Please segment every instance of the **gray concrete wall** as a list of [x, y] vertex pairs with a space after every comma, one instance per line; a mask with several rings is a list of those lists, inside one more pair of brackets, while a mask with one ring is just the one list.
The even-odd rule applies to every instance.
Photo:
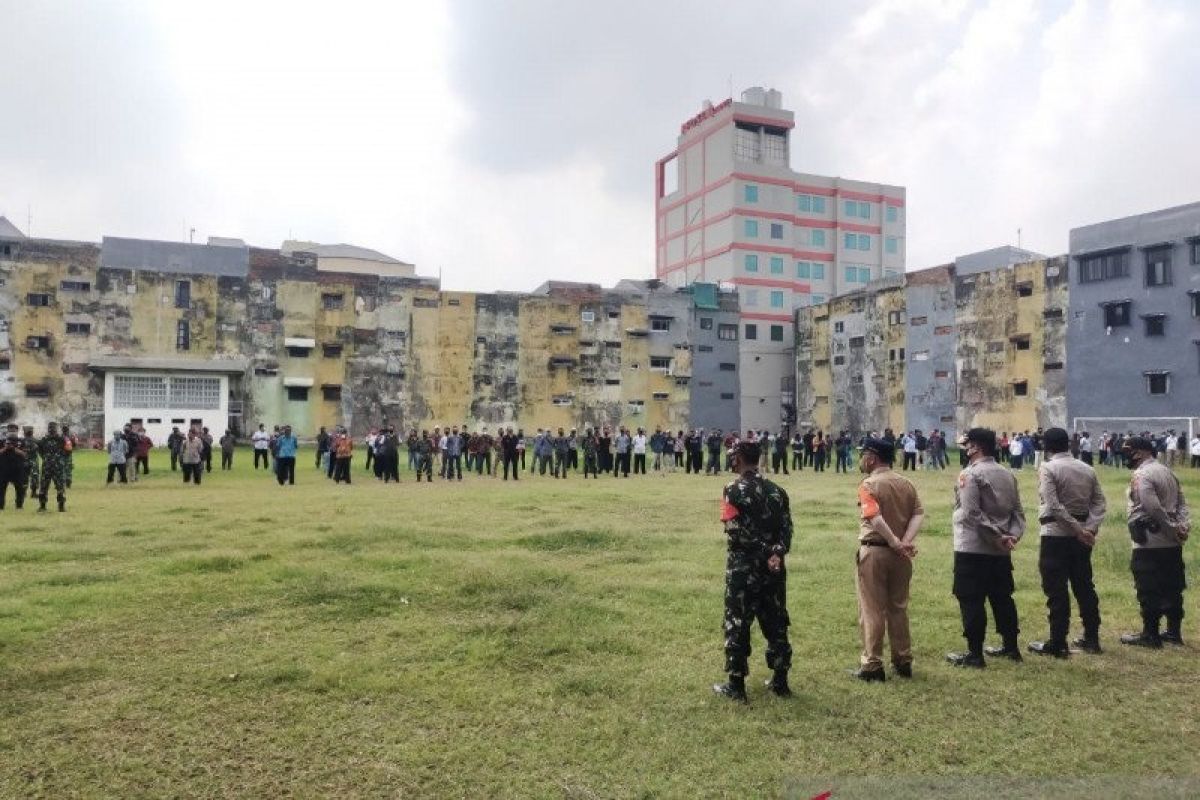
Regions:
[[[691, 328], [694, 347], [692, 368], [690, 421], [693, 428], [741, 430], [739, 388], [740, 358], [739, 340], [720, 340], [718, 333], [721, 325], [731, 325], [740, 328], [736, 293], [721, 293], [719, 297], [720, 311], [693, 307]], [[704, 318], [713, 319], [711, 330], [702, 330], [700, 321]], [[734, 371], [720, 370], [720, 363], [733, 363]]]
[[[905, 291], [908, 320], [925, 317], [927, 324], [908, 327], [907, 336], [905, 374], [905, 417], [907, 430], [919, 429], [925, 432], [937, 429], [956, 437], [957, 385], [955, 363], [957, 336], [954, 293], [954, 266], [944, 266], [909, 274]], [[912, 358], [918, 353], [928, 353], [927, 360], [916, 361]]]
[[[1066, 381], [1069, 419], [1081, 416], [1127, 416], [1168, 417], [1200, 415], [1200, 320], [1193, 317], [1190, 291], [1200, 291], [1200, 266], [1191, 263], [1188, 238], [1200, 236], [1200, 202], [1184, 206], [1073, 229], [1070, 234], [1069, 320], [1066, 342], [1070, 360]], [[1086, 283], [1079, 282], [1080, 255], [1113, 248], [1128, 248], [1130, 263], [1129, 277]], [[1171, 286], [1145, 286], [1145, 247], [1162, 243], [1171, 243]], [[1103, 302], [1131, 299], [1131, 325], [1106, 330]], [[1145, 372], [1151, 370], [1170, 371], [1170, 389], [1167, 395], [1149, 395]], [[1166, 336], [1147, 337], [1143, 314], [1166, 313]]]

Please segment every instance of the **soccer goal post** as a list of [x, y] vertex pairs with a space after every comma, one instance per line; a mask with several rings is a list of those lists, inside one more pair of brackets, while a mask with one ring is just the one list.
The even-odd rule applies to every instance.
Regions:
[[1158, 435], [1170, 430], [1177, 434], [1186, 433], [1189, 442], [1200, 428], [1200, 417], [1124, 417], [1083, 416], [1073, 418], [1072, 428], [1075, 433], [1086, 431], [1094, 437], [1105, 431], [1124, 434], [1149, 432]]

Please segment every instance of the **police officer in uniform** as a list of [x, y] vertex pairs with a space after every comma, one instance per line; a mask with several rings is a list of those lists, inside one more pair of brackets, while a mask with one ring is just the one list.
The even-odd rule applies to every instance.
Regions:
[[45, 512], [49, 486], [53, 481], [56, 491], [56, 496], [59, 512], [65, 512], [66, 497], [64, 484], [68, 462], [69, 448], [67, 441], [58, 431], [57, 423], [50, 422], [47, 428], [47, 433], [38, 444], [42, 462], [42, 467], [39, 491], [39, 512]]
[[859, 464], [861, 472], [866, 473], [858, 492], [861, 523], [858, 549], [856, 553], [857, 588], [863, 649], [859, 669], [851, 674], [862, 681], [884, 681], [886, 677], [882, 661], [884, 633], [890, 638], [892, 660], [896, 675], [912, 678], [912, 650], [907, 609], [912, 572], [912, 560], [916, 555], [915, 540], [924, 518], [924, 512], [917, 491], [910, 481], [893, 471], [894, 446], [880, 439], [869, 438], [864, 442]]
[[1073, 643], [1080, 649], [1095, 654], [1102, 652], [1099, 642], [1100, 611], [1098, 597], [1094, 586], [1091, 559], [1092, 549], [1106, 512], [1106, 502], [1094, 469], [1070, 454], [1070, 436], [1064, 429], [1055, 427], [1038, 434], [1047, 457], [1039, 468], [1039, 505], [1040, 541], [1039, 570], [1047, 600], [1049, 635], [1048, 640], [1031, 642], [1027, 649], [1038, 654], [1067, 659], [1070, 652], [1067, 642], [1071, 608], [1068, 584], [1076, 597], [1083, 626], [1083, 636]]
[[[1181, 624], [1184, 613], [1183, 597], [1186, 581], [1182, 550], [1190, 532], [1190, 514], [1178, 481], [1171, 469], [1156, 461], [1153, 441], [1141, 436], [1134, 436], [1125, 440], [1123, 452], [1133, 475], [1127, 494], [1127, 513], [1128, 527], [1133, 544], [1131, 566], [1144, 627], [1140, 633], [1123, 635], [1120, 640], [1123, 644], [1159, 649], [1164, 642], [1182, 646]], [[1167, 631], [1160, 633], [1160, 623], [1165, 616]]]
[[792, 652], [787, 633], [789, 619], [786, 604], [786, 572], [784, 560], [790, 548], [793, 530], [788, 496], [784, 490], [760, 475], [758, 468], [761, 452], [758, 443], [742, 442], [733, 449], [732, 462], [740, 477], [725, 486], [721, 507], [721, 517], [727, 539], [727, 557], [724, 622], [727, 683], [714, 685], [713, 690], [717, 695], [741, 702], [747, 702], [745, 683], [750, 652], [750, 628], [756, 619], [767, 642], [766, 660], [774, 675], [766, 684], [769, 691], [780, 697], [791, 696], [787, 678]]
[[[964, 437], [963, 447], [968, 457], [968, 465], [959, 475], [955, 491], [955, 507], [952, 519], [954, 555], [953, 592], [959, 602], [968, 652], [947, 654], [947, 661], [956, 667], [985, 668], [984, 654], [1008, 658], [1019, 663], [1022, 659], [1017, 640], [1020, 625], [1012, 596], [1014, 589], [1011, 554], [1025, 531], [1025, 519], [1015, 478], [1009, 470], [996, 462], [997, 445], [995, 431], [984, 428], [972, 428]], [[987, 624], [985, 601], [991, 605], [995, 625], [1002, 638], [1003, 646], [983, 648]]]

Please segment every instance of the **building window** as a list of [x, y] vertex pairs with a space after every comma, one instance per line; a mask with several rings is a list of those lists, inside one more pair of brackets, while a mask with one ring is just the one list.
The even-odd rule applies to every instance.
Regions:
[[612, 386], [620, 385], [620, 379], [609, 378], [605, 380], [605, 384]]
[[784, 308], [784, 292], [780, 290], [772, 290], [770, 293], [770, 307], [775, 308]]
[[340, 358], [343, 352], [343, 345], [340, 343], [327, 343], [323, 345], [323, 356], [326, 358]]
[[744, 236], [748, 238], [757, 238], [759, 234], [759, 224], [757, 220], [749, 219], [744, 220]]
[[324, 385], [322, 388], [322, 398], [324, 401], [335, 402], [340, 402], [342, 398], [342, 387], [339, 385]]
[[1200, 239], [1196, 239], [1189, 242], [1190, 261], [1191, 265], [1200, 265]]
[[758, 185], [748, 184], [744, 186], [744, 200], [748, 203], [757, 203], [759, 199], [759, 189]]
[[71, 335], [84, 336], [89, 335], [91, 331], [91, 327], [90, 323], [77, 323], [67, 322], [65, 331], [67, 335]]
[[1143, 318], [1145, 325], [1145, 335], [1154, 337], [1165, 336], [1165, 322], [1166, 318], [1165, 314], [1155, 314], [1151, 315], [1147, 315]]
[[177, 337], [176, 346], [178, 351], [186, 351], [190, 350], [190, 322], [187, 320], [179, 320], [177, 323]]
[[858, 271], [857, 267], [851, 266], [846, 266], [844, 270], [845, 279], [847, 283], [856, 283], [858, 280]]
[[175, 291], [174, 298], [175, 308], [180, 309], [186, 309], [190, 308], [190, 281], [186, 280], [177, 280], [175, 283]]
[[1169, 393], [1170, 387], [1170, 373], [1165, 371], [1154, 371], [1144, 373], [1147, 380], [1147, 389], [1149, 394], [1154, 395], [1165, 395]]
[[781, 325], [770, 325], [770, 340], [774, 342], [780, 342], [784, 341], [784, 327]]
[[770, 274], [783, 274], [784, 262], [782, 257], [771, 257], [769, 261]]
[[1193, 290], [1189, 292], [1191, 303], [1191, 312], [1193, 318], [1200, 318], [1200, 290]]
[[665, 401], [669, 399], [669, 393], [663, 392], [653, 392], [652, 395], [652, 399], [659, 401]]
[[833, 364], [836, 366], [840, 366], [845, 364], [845, 356], [841, 355], [838, 355], [833, 357]]
[[1033, 286], [1029, 283], [1021, 283], [1016, 286], [1016, 292], [1018, 297], [1025, 298], [1031, 297], [1033, 293]]
[[858, 250], [863, 251], [871, 251], [871, 237], [866, 234], [858, 234]]
[[826, 234], [824, 230], [812, 230], [810, 236], [810, 241], [812, 246], [826, 248]]
[[713, 353], [713, 346], [709, 345], [699, 345], [697, 348], [698, 352], [703, 353]]
[[595, 322], [595, 312], [590, 310], [586, 311], [581, 311], [581, 322], [590, 324]]
[[33, 307], [46, 307], [51, 305], [52, 301], [52, 295], [45, 293], [28, 293], [27, 298], [27, 305]]
[[1171, 284], [1171, 247], [1165, 246], [1146, 250], [1145, 281], [1146, 286], [1165, 286]]
[[1028, 385], [1027, 381], [1017, 381], [1012, 384], [1013, 388], [1013, 393], [1015, 397], [1023, 397], [1028, 395]]
[[25, 388], [25, 394], [27, 398], [46, 398], [50, 397], [50, 389], [48, 384], [27, 384]]
[[747, 161], [759, 161], [761, 157], [761, 144], [759, 130], [754, 127], [746, 126], [741, 123], [736, 123], [734, 153], [736, 159]]
[[885, 249], [887, 254], [898, 254], [898, 241], [897, 237], [888, 236], [885, 240]]
[[309, 387], [286, 386], [287, 399], [290, 401], [308, 401]]
[[1064, 367], [1062, 362], [1045, 362], [1044, 365], [1044, 371], [1051, 371], [1060, 370]]
[[856, 349], [863, 348], [865, 344], [865, 337], [859, 336], [855, 337], [851, 337], [849, 340], [849, 347]]
[[286, 349], [287, 355], [292, 358], [308, 358], [311, 352], [311, 349], [307, 347], [295, 346], [288, 346]]
[[672, 359], [670, 357], [650, 356], [650, 369], [656, 371], [669, 371], [671, 367], [671, 363]]
[[1078, 259], [1078, 274], [1080, 283], [1093, 282], [1125, 277], [1129, 276], [1129, 250], [1119, 251], [1085, 256]]
[[844, 233], [843, 245], [846, 250], [856, 250], [858, 241], [857, 234], [851, 233]]
[[1104, 304], [1105, 326], [1111, 328], [1127, 326], [1131, 324], [1130, 318], [1131, 314], [1131, 301], [1123, 301], [1119, 302], [1113, 302]]
[[920, 362], [927, 361], [929, 357], [929, 353], [926, 349], [922, 351], [918, 351], [914, 353], [913, 358], [913, 362]]
[[669, 318], [655, 317], [651, 317], [650, 324], [651, 331], [658, 332], [669, 332], [671, 328], [671, 321]]
[[719, 395], [722, 400], [735, 400], [735, 393], [730, 393], [724, 392]]
[[812, 263], [812, 279], [817, 280], [823, 280], [825, 277], [825, 265], [818, 263]]
[[945, 370], [939, 370], [934, 373], [935, 379], [945, 379], [949, 377], [949, 372]]
[[738, 332], [737, 325], [733, 324], [720, 324], [718, 328], [718, 336], [719, 340], [734, 341], [738, 339]]
[[757, 340], [757, 324], [746, 324], [744, 330], [744, 338], [747, 340]]
[[826, 303], [826, 296], [822, 294], [812, 294], [811, 297], [811, 305], [820, 305]]
[[1043, 319], [1050, 320], [1056, 319], [1061, 320], [1063, 316], [1063, 310], [1060, 308], [1053, 308], [1051, 309], [1047, 309], [1043, 311]]
[[911, 326], [921, 326], [927, 324], [927, 316], [919, 316], [911, 318], [910, 323]]
[[858, 267], [858, 282], [863, 283], [869, 283], [871, 280], [871, 272], [870, 268], [864, 267]]
[[934, 330], [934, 335], [947, 335], [953, 333], [953, 326], [937, 326]]
[[826, 213], [826, 202], [823, 196], [804, 194], [800, 194], [797, 198], [797, 203], [799, 211], [821, 214]]
[[713, 330], [713, 319], [706, 317], [701, 317], [699, 321], [699, 326], [701, 330]]
[[554, 406], [563, 407], [568, 407], [573, 405], [573, 397], [566, 395], [561, 395], [553, 397], [552, 403]]
[[0, 371], [9, 371], [11, 368], [11, 361], [10, 357], [6, 356], [0, 356]]
[[1028, 351], [1031, 347], [1031, 339], [1027, 336], [1021, 336], [1013, 339], [1014, 346], [1017, 351]]
[[906, 315], [905, 311], [896, 310], [896, 311], [888, 311], [888, 321], [889, 325], [895, 325], [904, 324]]
[[344, 308], [344, 295], [341, 293], [322, 293], [322, 308], [327, 311], [338, 310]]
[[835, 333], [844, 333], [844, 321], [838, 321], [834, 323], [833, 329]]
[[744, 268], [746, 272], [758, 272], [758, 256], [754, 254], [746, 254], [744, 257]]
[[60, 284], [60, 291], [89, 292], [91, 288], [91, 284], [89, 282], [79, 281], [63, 280]]
[[898, 206], [888, 205], [886, 207], [886, 222], [893, 223], [898, 221]]
[[729, 362], [720, 362], [719, 367], [719, 371], [736, 371], [736, 364]]
[[797, 278], [809, 279], [810, 275], [810, 266], [809, 262], [798, 261], [796, 264], [796, 274]]
[[778, 240], [782, 239], [784, 234], [783, 225], [780, 223], [770, 223], [770, 238]]
[[744, 289], [743, 302], [745, 306], [752, 307], [758, 307], [758, 289]]

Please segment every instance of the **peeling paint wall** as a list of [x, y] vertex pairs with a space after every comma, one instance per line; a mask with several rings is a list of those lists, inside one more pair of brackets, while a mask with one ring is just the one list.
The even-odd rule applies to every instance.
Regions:
[[905, 322], [897, 327], [904, 331], [905, 337], [895, 343], [898, 367], [904, 372], [904, 416], [902, 420], [893, 419], [893, 431], [918, 429], [927, 432], [937, 429], [945, 432], [954, 440], [957, 436], [957, 374], [955, 363], [958, 336], [956, 315], [954, 269], [950, 266], [941, 266], [908, 274], [905, 289]]

